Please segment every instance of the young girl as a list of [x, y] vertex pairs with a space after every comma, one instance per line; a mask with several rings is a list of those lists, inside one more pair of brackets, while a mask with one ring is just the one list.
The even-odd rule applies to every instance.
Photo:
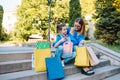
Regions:
[[64, 66], [64, 60], [62, 56], [63, 54], [63, 45], [66, 41], [70, 41], [69, 35], [67, 33], [67, 28], [65, 24], [61, 24], [57, 25], [57, 32], [59, 33], [56, 38], [56, 40], [53, 45], [54, 48], [56, 48], [56, 57], [60, 57], [62, 61], [62, 65]]

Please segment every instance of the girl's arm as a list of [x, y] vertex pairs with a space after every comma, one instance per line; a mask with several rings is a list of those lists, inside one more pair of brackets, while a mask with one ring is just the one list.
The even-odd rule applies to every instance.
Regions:
[[57, 36], [56, 42], [54, 46], [54, 48], [56, 48], [62, 43], [68, 39], [66, 37], [60, 38], [60, 36]]
[[61, 40], [59, 40], [54, 46], [54, 48], [56, 48], [61, 44]]

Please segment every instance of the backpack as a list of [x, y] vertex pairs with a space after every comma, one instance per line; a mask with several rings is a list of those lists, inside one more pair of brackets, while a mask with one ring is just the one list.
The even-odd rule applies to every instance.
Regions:
[[63, 43], [63, 52], [62, 56], [63, 58], [72, 57], [73, 45], [74, 44], [70, 41], [67, 41]]

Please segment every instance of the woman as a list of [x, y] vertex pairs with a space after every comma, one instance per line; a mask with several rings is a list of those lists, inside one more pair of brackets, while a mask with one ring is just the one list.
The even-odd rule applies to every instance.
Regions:
[[[85, 26], [84, 22], [82, 18], [77, 18], [74, 23], [74, 27], [68, 27], [68, 34], [72, 36], [70, 37], [72, 42], [73, 42], [74, 46], [77, 46], [82, 45], [86, 43], [85, 40]], [[86, 75], [90, 75], [94, 74], [94, 71], [89, 67], [84, 67], [81, 69], [81, 73], [85, 74]]]

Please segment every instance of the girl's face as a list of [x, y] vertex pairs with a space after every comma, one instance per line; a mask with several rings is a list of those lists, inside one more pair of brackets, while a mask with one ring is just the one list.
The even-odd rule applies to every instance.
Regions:
[[67, 29], [65, 25], [64, 28], [63, 26], [61, 32], [60, 30], [61, 34], [62, 34], [66, 35], [67, 33]]
[[77, 22], [75, 22], [74, 25], [76, 31], [81, 31], [82, 26]]

